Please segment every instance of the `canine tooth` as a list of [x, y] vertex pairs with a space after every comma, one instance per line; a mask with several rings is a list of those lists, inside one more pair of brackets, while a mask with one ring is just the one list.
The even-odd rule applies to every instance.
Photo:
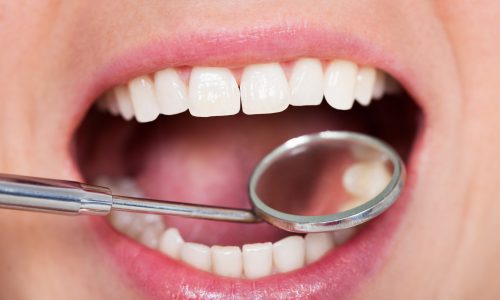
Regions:
[[243, 71], [241, 82], [241, 97], [242, 109], [245, 114], [260, 114], [281, 112], [288, 107], [290, 100], [290, 89], [284, 72], [280, 64], [276, 63], [270, 63], [266, 64], [258, 64], [247, 66]]
[[240, 91], [234, 77], [229, 69], [216, 67], [194, 67], [191, 72], [189, 86], [189, 112], [194, 116], [203, 117], [233, 115], [238, 113], [240, 109]]
[[291, 105], [299, 106], [308, 105], [319, 105], [323, 98], [323, 73], [321, 61], [317, 59], [309, 58], [303, 58], [298, 60], [295, 64], [289, 81], [291, 97], [290, 102]]
[[206, 271], [211, 271], [211, 255], [210, 248], [205, 245], [196, 243], [186, 242], [181, 246], [180, 253], [180, 257], [182, 261], [198, 269]]
[[332, 107], [341, 110], [347, 110], [353, 107], [354, 100], [354, 92], [356, 81], [357, 69], [357, 65], [352, 62], [343, 60], [333, 60], [328, 66], [325, 73], [324, 94], [327, 101]]
[[280, 273], [286, 272], [298, 269], [304, 266], [305, 260], [305, 243], [304, 239], [300, 236], [289, 236], [273, 244], [273, 260], [276, 270]]
[[337, 247], [338, 246], [342, 245], [347, 241], [355, 234], [357, 230], [355, 228], [351, 227], [351, 228], [344, 229], [333, 232], [333, 235], [334, 243]]
[[379, 70], [377, 70], [376, 73], [376, 77], [373, 90], [373, 98], [375, 99], [381, 99], [385, 91], [385, 85], [386, 77], [385, 73]]
[[373, 92], [374, 84], [375, 84], [376, 72], [374, 68], [370, 67], [363, 67], [358, 70], [356, 79], [357, 80], [354, 92], [354, 96], [357, 101], [361, 104], [365, 106], [369, 105], [371, 101]]
[[154, 85], [152, 81], [149, 77], [145, 76], [141, 76], [130, 81], [128, 85], [133, 106], [137, 121], [142, 123], [147, 122], [153, 121], [158, 117], [159, 113], [159, 108], [157, 102], [156, 96], [154, 90]]
[[121, 85], [114, 88], [113, 92], [117, 100], [117, 103], [118, 109], [120, 113], [125, 120], [131, 120], [134, 116], [134, 110], [132, 105], [132, 101], [128, 90], [126, 86]]
[[242, 253], [240, 248], [236, 246], [212, 246], [211, 250], [212, 256], [212, 269], [215, 274], [223, 276], [232, 277], [240, 277], [242, 273]]
[[168, 255], [173, 258], [178, 259], [180, 258], [180, 252], [181, 248], [184, 243], [184, 241], [177, 228], [169, 228], [161, 235], [158, 247], [161, 252]]
[[368, 162], [358, 162], [347, 168], [342, 177], [343, 186], [345, 190], [355, 197], [368, 200], [373, 198], [379, 194], [387, 185], [391, 179], [391, 175], [382, 161], [370, 161]]
[[161, 114], [170, 115], [182, 113], [188, 109], [188, 102], [187, 89], [185, 83], [180, 78], [175, 69], [169, 68], [156, 72], [154, 76], [155, 90], [159, 108]]
[[311, 264], [319, 259], [331, 249], [334, 247], [333, 237], [332, 233], [323, 232], [325, 233], [310, 233], [305, 236], [305, 243], [306, 263]]
[[250, 279], [254, 279], [266, 276], [271, 275], [272, 271], [273, 259], [273, 247], [271, 242], [264, 243], [246, 244], [242, 247], [242, 251], [243, 271], [246, 278]]

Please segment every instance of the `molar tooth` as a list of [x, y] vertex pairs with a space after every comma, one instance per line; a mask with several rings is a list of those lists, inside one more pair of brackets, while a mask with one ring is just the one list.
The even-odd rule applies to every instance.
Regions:
[[239, 247], [235, 246], [212, 246], [211, 250], [212, 256], [212, 268], [214, 273], [218, 275], [237, 278], [241, 276], [242, 270], [242, 253]]
[[318, 260], [330, 250], [334, 247], [333, 234], [325, 232], [323, 233], [310, 233], [305, 236], [305, 243], [306, 263], [310, 264]]
[[362, 105], [366, 106], [370, 104], [372, 97], [376, 76], [376, 72], [374, 68], [370, 67], [363, 67], [358, 70], [357, 76], [357, 80], [354, 93], [355, 99]]
[[385, 86], [386, 76], [384, 72], [380, 70], [376, 70], [376, 77], [373, 90], [373, 98], [377, 100], [381, 98], [382, 98], [383, 95], [385, 91]]
[[149, 77], [145, 76], [140, 76], [130, 81], [128, 85], [133, 106], [135, 113], [137, 121], [142, 123], [145, 122], [149, 122], [155, 120], [159, 114], [159, 110], [156, 97], [154, 90], [154, 85], [152, 81]]
[[280, 64], [276, 63], [270, 63], [266, 64], [258, 64], [247, 66], [243, 71], [241, 82], [241, 97], [242, 109], [245, 114], [260, 114], [281, 112], [288, 107], [290, 100], [290, 91], [285, 74]]
[[352, 62], [343, 60], [333, 60], [328, 66], [325, 73], [324, 93], [326, 101], [334, 108], [342, 110], [347, 110], [352, 108], [354, 101], [354, 92], [356, 81], [357, 69], [357, 65]]
[[310, 58], [301, 58], [295, 64], [290, 79], [290, 89], [291, 95], [290, 104], [295, 106], [312, 105], [319, 105], [323, 98], [323, 80], [324, 82], [321, 60]]
[[391, 175], [387, 169], [383, 161], [369, 161], [367, 162], [359, 162], [354, 164], [345, 170], [342, 178], [343, 186], [346, 191], [357, 198], [369, 200], [378, 195], [387, 185], [391, 179]]
[[169, 228], [161, 235], [158, 247], [161, 252], [168, 255], [173, 258], [178, 259], [180, 258], [180, 254], [181, 248], [184, 243], [184, 241], [177, 228]]
[[201, 117], [232, 115], [237, 114], [240, 109], [240, 92], [235, 79], [229, 69], [217, 67], [194, 67], [191, 72], [189, 86], [189, 110], [191, 115]]
[[112, 224], [114, 228], [121, 232], [123, 232], [132, 224], [133, 220], [136, 216], [133, 214], [134, 213], [117, 211], [110, 214], [109, 219], [110, 223]]
[[304, 239], [300, 236], [289, 236], [273, 244], [273, 261], [277, 271], [280, 273], [286, 272], [298, 269], [304, 266], [305, 260], [305, 243]]
[[181, 246], [180, 253], [180, 257], [182, 261], [198, 269], [203, 270], [209, 272], [211, 269], [211, 255], [210, 248], [205, 245], [196, 243], [186, 242]]
[[348, 228], [340, 230], [333, 232], [333, 237], [335, 245], [338, 246], [342, 245], [347, 241], [355, 234], [357, 230], [353, 227], [349, 228]]
[[272, 274], [273, 256], [273, 249], [272, 243], [269, 242], [265, 243], [245, 244], [242, 248], [243, 271], [246, 278], [250, 279], [254, 279], [270, 275]]
[[134, 116], [134, 110], [132, 105], [132, 101], [128, 90], [125, 86], [121, 85], [114, 88], [113, 92], [117, 100], [117, 103], [118, 109], [123, 118], [128, 121], [132, 119]]
[[172, 115], [182, 113], [188, 109], [188, 102], [187, 89], [185, 83], [180, 78], [175, 69], [171, 68], [168, 68], [163, 70], [156, 72], [154, 76], [155, 88], [160, 113], [166, 115]]

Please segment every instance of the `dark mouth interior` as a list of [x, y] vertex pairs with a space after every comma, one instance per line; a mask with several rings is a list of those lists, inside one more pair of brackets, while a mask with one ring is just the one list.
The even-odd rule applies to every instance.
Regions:
[[[337, 111], [324, 103], [316, 107], [289, 107], [286, 111], [276, 114], [247, 116], [241, 113], [235, 116], [224, 117], [198, 118], [190, 116], [188, 112], [173, 116], [161, 116], [154, 122], [143, 124], [125, 121], [120, 117], [116, 117], [91, 109], [74, 136], [75, 156], [81, 172], [86, 181], [93, 182], [98, 176], [134, 178], [147, 196], [152, 198], [235, 207], [248, 207], [247, 182], [253, 168], [265, 154], [288, 139], [299, 135], [327, 130], [347, 130], [364, 133], [380, 138], [395, 148], [406, 162], [422, 123], [422, 112], [407, 93], [397, 95], [388, 95], [380, 100], [374, 100], [367, 108], [357, 104], [349, 111]], [[229, 224], [221, 227], [219, 222], [167, 217], [167, 223], [180, 229], [189, 241], [217, 244], [238, 244], [274, 240], [286, 234], [273, 229], [256, 231], [257, 227], [269, 224], [253, 225]], [[216, 233], [202, 234], [213, 227]]]

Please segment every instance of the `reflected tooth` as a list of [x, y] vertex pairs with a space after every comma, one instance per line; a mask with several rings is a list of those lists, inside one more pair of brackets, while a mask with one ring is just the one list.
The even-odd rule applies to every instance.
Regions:
[[201, 117], [232, 115], [237, 114], [240, 109], [240, 92], [235, 79], [230, 70], [226, 68], [210, 67], [194, 67], [191, 72], [189, 86], [189, 110], [191, 115]]
[[304, 239], [300, 236], [289, 236], [273, 244], [273, 260], [275, 268], [280, 273], [286, 272], [298, 269], [304, 266], [305, 260], [305, 243]]
[[354, 92], [356, 81], [357, 69], [357, 65], [349, 61], [341, 60], [333, 60], [328, 66], [325, 73], [325, 77], [324, 90], [325, 98], [330, 105], [334, 108], [342, 110], [347, 110], [353, 107], [354, 99]]
[[215, 274], [223, 276], [232, 277], [240, 277], [242, 273], [242, 253], [239, 247], [235, 246], [212, 246], [211, 250], [212, 256], [212, 269]]
[[130, 81], [128, 85], [133, 106], [137, 121], [142, 123], [147, 122], [153, 121], [158, 117], [159, 113], [159, 109], [156, 98], [154, 90], [154, 85], [152, 81], [149, 77], [145, 76], [141, 76]]
[[357, 80], [355, 88], [354, 95], [355, 99], [362, 105], [366, 106], [370, 104], [372, 97], [376, 76], [376, 72], [374, 68], [370, 67], [363, 67], [359, 69], [357, 76]]
[[246, 278], [250, 279], [254, 279], [270, 275], [272, 274], [273, 254], [273, 248], [272, 243], [269, 242], [265, 243], [245, 244], [242, 249], [243, 271]]
[[312, 105], [319, 105], [323, 98], [323, 73], [321, 61], [317, 59], [308, 58], [304, 58], [298, 60], [295, 64], [290, 79], [290, 91], [291, 95], [290, 104], [295, 106]]
[[349, 228], [343, 229], [342, 230], [338, 230], [334, 232], [333, 233], [334, 244], [337, 246], [343, 245], [346, 241], [347, 241], [355, 234], [357, 230], [353, 227]]
[[362, 162], [356, 163], [351, 166], [344, 172], [342, 180], [344, 189], [356, 198], [369, 200], [378, 195], [388, 184], [391, 179], [391, 175], [382, 161], [370, 161], [368, 162]]
[[378, 99], [382, 98], [383, 94], [384, 94], [385, 88], [386, 77], [385, 73], [379, 70], [376, 70], [376, 77], [373, 90], [373, 98], [378, 100]]
[[119, 108], [120, 113], [125, 120], [131, 120], [134, 116], [134, 111], [130, 94], [126, 86], [121, 85], [116, 87], [115, 87], [113, 92], [117, 100], [118, 110]]
[[338, 212], [341, 212], [349, 210], [357, 207], [372, 199], [355, 199], [353, 200], [344, 202], [340, 204], [338, 208]]
[[168, 255], [173, 258], [178, 259], [180, 258], [180, 252], [181, 248], [184, 243], [184, 241], [177, 228], [169, 228], [161, 235], [158, 248], [163, 253]]
[[211, 252], [209, 247], [202, 244], [186, 242], [181, 247], [180, 252], [180, 256], [181, 260], [189, 265], [201, 270], [207, 271], [211, 271]]
[[305, 243], [306, 263], [310, 264], [318, 260], [330, 250], [334, 247], [333, 234], [325, 232], [323, 233], [310, 233], [305, 236]]
[[280, 64], [276, 63], [270, 63], [266, 64], [258, 64], [247, 66], [243, 71], [241, 82], [241, 97], [242, 109], [245, 114], [260, 114], [281, 112], [288, 107], [290, 100], [290, 91], [285, 74]]
[[180, 78], [175, 69], [169, 68], [167, 69], [156, 72], [154, 76], [155, 90], [159, 108], [161, 114], [168, 115], [172, 115], [182, 113], [188, 109], [188, 102], [187, 89], [185, 83]]

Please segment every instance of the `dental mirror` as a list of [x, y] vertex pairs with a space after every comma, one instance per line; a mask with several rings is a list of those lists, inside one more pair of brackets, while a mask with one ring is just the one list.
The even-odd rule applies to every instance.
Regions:
[[0, 208], [74, 215], [106, 215], [115, 210], [142, 213], [164, 214], [188, 217], [224, 221], [250, 223], [265, 221], [284, 230], [301, 233], [330, 231], [348, 228], [364, 223], [382, 213], [394, 202], [401, 192], [405, 181], [405, 168], [399, 155], [389, 146], [376, 138], [353, 132], [327, 131], [293, 138], [275, 149], [262, 159], [256, 167], [249, 180], [249, 196], [253, 210], [211, 206], [133, 197], [125, 195], [115, 195], [109, 188], [71, 181], [0, 174]]

